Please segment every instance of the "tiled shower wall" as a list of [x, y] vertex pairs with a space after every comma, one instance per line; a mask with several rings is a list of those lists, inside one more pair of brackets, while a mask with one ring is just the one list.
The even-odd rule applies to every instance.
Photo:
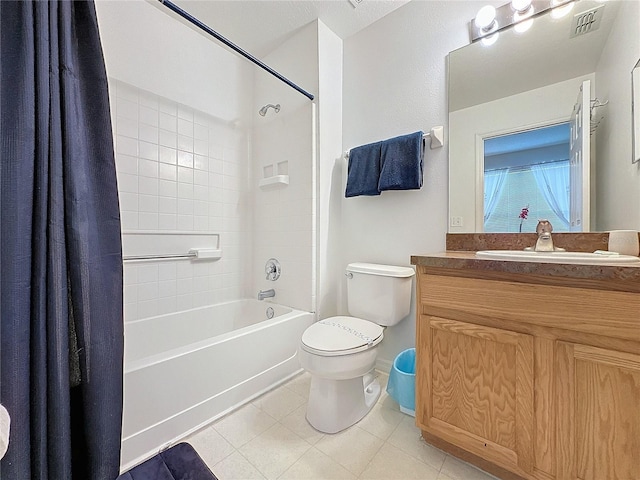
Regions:
[[217, 261], [193, 262], [189, 260], [163, 261], [139, 263], [125, 262], [125, 321], [129, 321], [250, 296], [251, 214], [248, 185], [247, 132], [205, 113], [111, 78], [109, 85], [123, 232], [134, 231], [173, 232], [210, 232], [219, 235], [224, 258]]
[[[255, 290], [272, 288], [276, 291], [275, 302], [306, 311], [315, 311], [315, 283], [314, 264], [316, 248], [314, 174], [312, 129], [314, 112], [310, 103], [290, 112], [289, 103], [284, 103], [280, 113], [266, 117], [258, 124], [254, 125], [253, 140], [260, 148], [254, 148], [252, 164], [254, 178], [259, 179], [280, 173], [289, 175], [289, 184], [258, 188], [255, 193], [254, 220], [254, 234], [256, 239], [254, 247], [254, 266]], [[267, 281], [263, 272], [265, 262], [271, 257], [275, 257], [281, 263], [282, 275], [276, 282]]]

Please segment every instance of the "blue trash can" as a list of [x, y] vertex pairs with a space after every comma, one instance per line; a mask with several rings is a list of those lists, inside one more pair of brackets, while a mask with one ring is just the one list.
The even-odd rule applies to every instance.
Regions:
[[401, 412], [415, 417], [415, 379], [416, 357], [416, 349], [412, 348], [403, 351], [395, 357], [387, 385], [387, 392], [392, 398], [398, 402]]

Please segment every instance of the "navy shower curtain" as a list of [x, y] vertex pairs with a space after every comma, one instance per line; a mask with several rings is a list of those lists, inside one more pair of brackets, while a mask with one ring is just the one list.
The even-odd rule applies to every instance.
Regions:
[[0, 401], [9, 411], [12, 420], [9, 450], [0, 463], [1, 480], [112, 480], [118, 476], [121, 437], [123, 336], [121, 243], [119, 211], [109, 109], [107, 83], [94, 6], [92, 1], [0, 1], [0, 242], [0, 342]]

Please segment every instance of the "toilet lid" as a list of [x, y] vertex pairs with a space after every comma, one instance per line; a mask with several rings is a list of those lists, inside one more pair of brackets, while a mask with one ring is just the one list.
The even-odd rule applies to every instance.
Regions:
[[378, 344], [382, 339], [383, 327], [372, 322], [355, 317], [343, 316], [337, 316], [318, 321], [306, 329], [302, 336], [302, 343], [306, 350], [323, 355], [336, 355], [352, 353], [370, 348]]

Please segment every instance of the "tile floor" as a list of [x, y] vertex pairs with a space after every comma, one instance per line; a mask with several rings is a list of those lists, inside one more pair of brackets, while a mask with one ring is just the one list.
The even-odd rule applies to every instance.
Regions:
[[383, 391], [377, 404], [365, 418], [355, 425], [340, 433], [331, 435], [318, 432], [307, 423], [305, 415], [311, 376], [303, 373], [191, 436], [186, 441], [190, 442], [220, 480], [287, 479], [330, 480], [347, 479], [496, 480], [492, 476], [429, 445], [421, 439], [419, 430], [414, 424], [414, 418], [400, 412], [397, 403], [385, 394], [387, 375], [378, 374]]

